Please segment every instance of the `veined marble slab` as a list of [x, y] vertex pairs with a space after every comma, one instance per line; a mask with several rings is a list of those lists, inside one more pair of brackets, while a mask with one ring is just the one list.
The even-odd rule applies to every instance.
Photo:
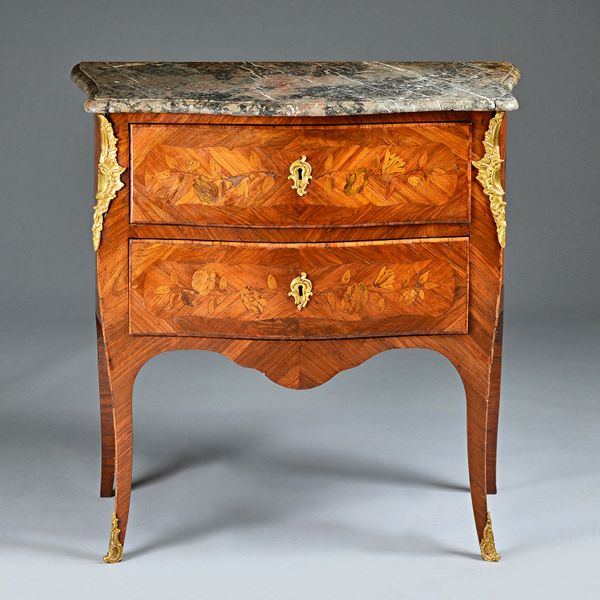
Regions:
[[251, 116], [324, 116], [434, 111], [511, 111], [519, 107], [511, 92], [520, 77], [519, 70], [508, 62], [432, 62], [412, 63], [368, 61], [364, 62], [243, 62], [231, 63], [169, 62], [82, 62], [72, 69], [72, 79], [89, 97], [84, 106], [86, 111], [97, 113], [138, 112], [216, 114]]

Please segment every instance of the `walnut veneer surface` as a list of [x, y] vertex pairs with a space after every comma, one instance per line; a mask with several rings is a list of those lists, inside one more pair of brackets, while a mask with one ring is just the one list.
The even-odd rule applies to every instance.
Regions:
[[[517, 107], [510, 93], [519, 71], [505, 63], [84, 63], [73, 68], [74, 81], [90, 94], [87, 109], [106, 113], [96, 117], [97, 196], [93, 232], [97, 258], [97, 318], [102, 442], [101, 496], [111, 496], [115, 485], [115, 512], [106, 562], [120, 562], [129, 514], [132, 466], [132, 390], [137, 371], [153, 355], [174, 349], [205, 349], [221, 353], [242, 366], [256, 368], [281, 386], [310, 389], [382, 351], [394, 348], [428, 348], [441, 353], [454, 364], [464, 384], [467, 403], [467, 444], [472, 505], [482, 558], [497, 561], [486, 495], [496, 491], [496, 449], [501, 369], [505, 127], [504, 111]], [[267, 85], [273, 94], [270, 103], [257, 91]], [[308, 86], [309, 74], [328, 85]]]

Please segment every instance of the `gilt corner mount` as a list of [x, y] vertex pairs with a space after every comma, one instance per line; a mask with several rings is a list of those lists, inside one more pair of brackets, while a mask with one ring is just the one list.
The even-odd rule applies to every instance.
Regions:
[[108, 211], [111, 201], [115, 198], [116, 194], [124, 185], [120, 178], [125, 169], [117, 161], [117, 140], [110, 122], [104, 115], [98, 115], [100, 139], [100, 152], [98, 160], [96, 202], [94, 209], [92, 235], [94, 250], [98, 251], [100, 245], [103, 226], [104, 216]]
[[484, 157], [471, 163], [478, 169], [477, 180], [482, 184], [484, 192], [489, 198], [491, 211], [496, 224], [498, 240], [501, 247], [505, 248], [506, 236], [506, 203], [504, 199], [505, 194], [502, 184], [502, 162], [499, 139], [504, 113], [498, 111], [491, 120], [483, 142], [485, 151]]

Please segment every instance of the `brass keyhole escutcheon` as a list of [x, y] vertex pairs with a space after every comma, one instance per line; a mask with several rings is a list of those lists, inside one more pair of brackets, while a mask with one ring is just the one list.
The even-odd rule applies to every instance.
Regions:
[[306, 307], [312, 295], [312, 282], [307, 277], [305, 272], [302, 272], [299, 277], [294, 278], [290, 284], [290, 291], [287, 295], [293, 298], [297, 308], [299, 311]]
[[290, 175], [287, 177], [293, 181], [292, 189], [297, 191], [297, 194], [302, 197], [307, 194], [307, 188], [312, 177], [312, 167], [307, 161], [304, 155], [301, 158], [293, 162], [290, 166]]

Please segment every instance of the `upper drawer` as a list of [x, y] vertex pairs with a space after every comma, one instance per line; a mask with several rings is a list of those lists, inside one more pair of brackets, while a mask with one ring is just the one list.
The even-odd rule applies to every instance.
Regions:
[[[412, 123], [403, 124], [296, 126], [256, 126], [165, 124], [133, 124], [131, 128], [132, 178], [131, 219], [133, 223], [144, 223], [260, 227], [323, 227], [374, 224], [429, 223], [468, 223], [470, 208], [470, 156], [471, 140], [469, 123]], [[312, 174], [304, 196], [299, 195], [290, 178], [290, 165], [305, 156]]]

